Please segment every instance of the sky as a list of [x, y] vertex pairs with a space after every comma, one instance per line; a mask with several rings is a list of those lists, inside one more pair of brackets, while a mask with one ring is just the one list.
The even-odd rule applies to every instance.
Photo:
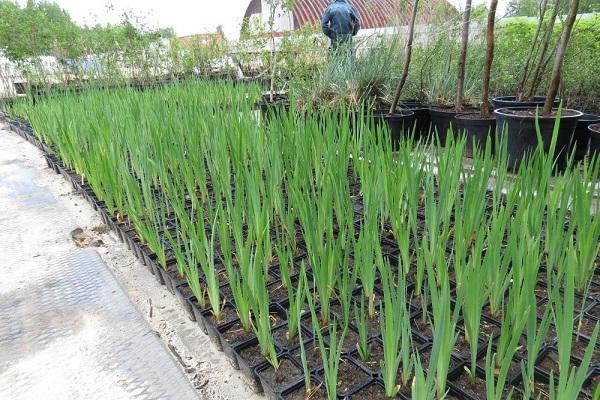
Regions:
[[[123, 11], [133, 11], [134, 15], [141, 16], [149, 27], [173, 27], [177, 36], [182, 36], [206, 32], [214, 32], [220, 24], [223, 28], [225, 33], [230, 39], [237, 36], [247, 6], [251, 0], [136, 0], [54, 0], [59, 6], [68, 11], [76, 23], [92, 25], [118, 22]], [[464, 4], [464, 0], [449, 0], [456, 5]], [[489, 2], [488, 0], [474, 0], [473, 4], [481, 4]], [[500, 11], [509, 0], [500, 0]], [[21, 0], [22, 4], [27, 0]]]

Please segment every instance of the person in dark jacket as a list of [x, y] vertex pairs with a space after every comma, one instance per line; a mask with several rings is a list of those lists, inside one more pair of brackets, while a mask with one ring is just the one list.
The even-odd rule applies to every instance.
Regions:
[[336, 50], [340, 44], [350, 45], [353, 36], [357, 34], [361, 26], [360, 19], [356, 10], [347, 0], [336, 0], [329, 5], [325, 11], [321, 21], [323, 32], [331, 41], [331, 49]]

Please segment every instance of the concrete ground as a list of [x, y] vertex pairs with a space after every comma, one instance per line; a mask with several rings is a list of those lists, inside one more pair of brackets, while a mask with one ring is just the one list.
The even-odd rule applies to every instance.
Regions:
[[[224, 355], [216, 350], [210, 341], [193, 322], [189, 321], [174, 296], [158, 284], [131, 252], [102, 222], [99, 216], [83, 198], [77, 194], [65, 180], [47, 167], [40, 151], [0, 124], [0, 177], [4, 183], [0, 187], [0, 263], [4, 278], [0, 280], [0, 305], [31, 289], [32, 280], [42, 277], [50, 281], [52, 268], [64, 263], [64, 257], [86, 247], [85, 253], [93, 257], [97, 253], [153, 332], [161, 340], [192, 385], [197, 395], [203, 399], [235, 399], [256, 400], [264, 397], [251, 392], [241, 373], [232, 368]], [[91, 396], [84, 390], [93, 382], [80, 379], [77, 371], [85, 367], [86, 352], [70, 351], [69, 364], [57, 371], [43, 371], [35, 364], [23, 366], [31, 375], [40, 379], [40, 384], [30, 389], [32, 395], [23, 398], [72, 398], [120, 398], [111, 392], [98, 392]], [[0, 383], [5, 372], [6, 356], [0, 351]], [[56, 389], [42, 397], [36, 391], [49, 385]], [[102, 338], [93, 335], [86, 338], [86, 346], [92, 346]], [[10, 180], [15, 175], [32, 183], [26, 190], [18, 180]], [[14, 196], [20, 197], [22, 209], [14, 208]], [[61, 383], [68, 383], [61, 391]], [[105, 377], [109, 382], [113, 377]], [[48, 395], [55, 392], [56, 397]]]

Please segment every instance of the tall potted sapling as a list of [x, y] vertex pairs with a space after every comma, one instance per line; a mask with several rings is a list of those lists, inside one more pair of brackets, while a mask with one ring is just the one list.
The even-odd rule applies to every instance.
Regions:
[[489, 105], [489, 95], [491, 70], [494, 57], [495, 41], [494, 36], [495, 20], [498, 0], [491, 0], [487, 18], [486, 37], [486, 54], [483, 73], [483, 81], [482, 85], [480, 113], [457, 114], [456, 119], [456, 125], [459, 132], [465, 134], [467, 138], [466, 149], [467, 156], [472, 156], [474, 147], [484, 148], [489, 136], [494, 134], [495, 128], [495, 116], [490, 114]]
[[415, 120], [413, 111], [406, 109], [397, 110], [402, 91], [407, 79], [412, 56], [412, 52], [414, 37], [415, 26], [418, 10], [419, 0], [414, 0], [412, 4], [412, 10], [405, 52], [405, 56], [402, 74], [396, 88], [394, 96], [388, 114], [384, 117], [389, 124], [393, 140], [399, 139], [401, 132], [412, 128]]
[[[536, 29], [527, 54], [515, 96], [502, 96], [493, 98], [493, 104], [495, 108], [513, 107], [520, 106], [542, 106], [545, 101], [545, 96], [540, 96], [536, 95], [547, 67], [552, 58], [554, 51], [549, 51], [553, 36], [556, 19], [564, 4], [564, 0], [555, 0], [553, 10], [550, 17], [546, 22], [546, 16], [550, 0], [540, 0], [539, 5], [539, 14]], [[546, 23], [545, 31], [543, 36], [540, 41], [540, 36], [545, 23]]]
[[564, 59], [578, 12], [580, 0], [572, 0], [569, 9], [569, 13], [564, 23], [554, 59], [552, 72], [546, 94], [544, 106], [541, 110], [537, 107], [508, 107], [495, 110], [499, 134], [506, 139], [509, 161], [512, 167], [516, 167], [524, 157], [535, 149], [538, 144], [538, 132], [544, 151], [548, 152], [551, 148], [554, 129], [558, 121], [558, 128], [554, 155], [563, 167], [573, 136], [579, 118], [583, 115], [580, 111], [569, 109], [556, 109], [554, 101], [559, 89]]
[[432, 127], [438, 136], [439, 144], [445, 146], [446, 138], [449, 129], [452, 129], [452, 122], [457, 114], [463, 113], [465, 110], [464, 102], [465, 98], [464, 93], [466, 64], [469, 39], [469, 35], [472, 4], [472, 0], [466, 0], [465, 7], [462, 18], [462, 30], [460, 47], [461, 47], [458, 63], [457, 89], [454, 107], [431, 107], [430, 112]]
[[278, 12], [284, 13], [293, 9], [293, 0], [264, 0], [269, 9], [268, 25], [269, 29], [269, 45], [270, 49], [269, 54], [269, 65], [268, 69], [269, 75], [269, 90], [263, 97], [263, 102], [272, 105], [282, 100], [282, 95], [276, 91], [275, 83], [277, 72], [277, 51], [275, 38], [276, 34], [275, 30], [276, 18], [281, 15]]

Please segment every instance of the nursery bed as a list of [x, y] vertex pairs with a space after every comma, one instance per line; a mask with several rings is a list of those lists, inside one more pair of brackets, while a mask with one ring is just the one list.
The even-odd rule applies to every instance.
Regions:
[[[218, 322], [213, 318], [210, 309], [202, 309], [190, 289], [185, 278], [178, 275], [172, 248], [166, 264], [172, 268], [163, 269], [157, 264], [156, 257], [143, 242], [124, 216], [109, 215], [107, 209], [81, 177], [70, 170], [37, 138], [26, 122], [8, 119], [12, 129], [44, 152], [49, 167], [61, 174], [97, 209], [106, 224], [110, 226], [148, 268], [148, 272], [175, 294], [191, 319], [196, 321], [200, 329], [207, 333], [217, 348], [223, 350], [233, 366], [242, 370], [256, 391], [264, 391], [268, 398], [279, 399], [304, 398], [304, 382], [298, 337], [287, 341], [285, 334], [287, 297], [275, 264], [270, 268], [268, 285], [275, 344], [282, 366], [280, 371], [275, 371], [260, 353], [256, 336], [241, 330], [234, 303], [224, 275], [220, 276], [220, 292], [224, 302], [225, 316]], [[371, 333], [369, 341], [374, 350], [369, 360], [363, 362], [357, 354], [356, 347], [358, 334], [356, 324], [352, 323], [346, 337], [342, 354], [338, 395], [342, 398], [360, 399], [383, 397], [383, 380], [378, 367], [382, 357], [380, 328], [376, 324], [368, 329]], [[485, 362], [484, 358], [489, 337], [495, 344], [501, 325], [485, 306], [482, 321], [483, 331], [477, 356], [479, 363], [477, 386], [467, 382], [465, 368], [470, 358], [468, 347], [459, 339], [453, 353], [448, 378], [449, 398], [470, 399], [482, 398]], [[579, 336], [574, 339], [575, 349], [571, 364], [577, 365], [581, 362], [582, 350], [578, 343], [588, 343], [591, 332], [600, 315], [600, 261], [597, 257], [595, 274], [587, 297], [578, 296], [576, 303], [576, 323], [581, 327]], [[430, 306], [411, 301], [410, 292], [414, 286], [409, 272], [407, 281], [414, 342], [424, 366], [433, 343], [433, 332], [426, 319], [431, 312]], [[302, 325], [302, 337], [310, 368], [313, 387], [322, 387], [313, 393], [311, 399], [326, 398], [321, 362], [309, 314]], [[535, 366], [539, 385], [548, 385], [551, 371], [555, 370], [556, 334], [550, 328]], [[581, 398], [590, 398], [600, 375], [600, 345], [596, 344], [591, 366]], [[393, 266], [398, 264], [399, 250], [391, 233], [383, 233], [381, 243], [384, 255]], [[298, 267], [304, 260], [310, 280], [311, 273], [301, 229], [297, 225], [298, 251], [294, 260]], [[363, 220], [362, 200], [357, 190], [353, 196], [355, 225], [358, 231]], [[521, 389], [521, 372], [514, 368], [507, 381], [507, 390], [514, 389], [517, 399]], [[543, 315], [544, 305], [549, 300], [545, 293], [544, 266], [538, 284], [539, 316]], [[377, 279], [375, 289], [378, 300], [384, 295], [381, 282]], [[358, 286], [353, 297], [353, 302], [360, 303], [362, 295]], [[410, 388], [405, 388], [399, 393], [399, 398], [410, 398]], [[420, 226], [424, 223], [424, 209], [417, 212]], [[449, 270], [451, 287], [455, 286], [451, 266]], [[514, 364], [522, 361], [518, 351], [514, 358]], [[446, 253], [451, 254], [453, 249], [451, 238]], [[335, 301], [332, 305], [333, 316], [337, 312]], [[167, 237], [163, 235], [164, 244], [169, 248]], [[293, 283], [298, 278], [291, 270]], [[177, 228], [172, 225], [168, 228], [173, 231]], [[352, 257], [349, 264], [353, 265]]]

